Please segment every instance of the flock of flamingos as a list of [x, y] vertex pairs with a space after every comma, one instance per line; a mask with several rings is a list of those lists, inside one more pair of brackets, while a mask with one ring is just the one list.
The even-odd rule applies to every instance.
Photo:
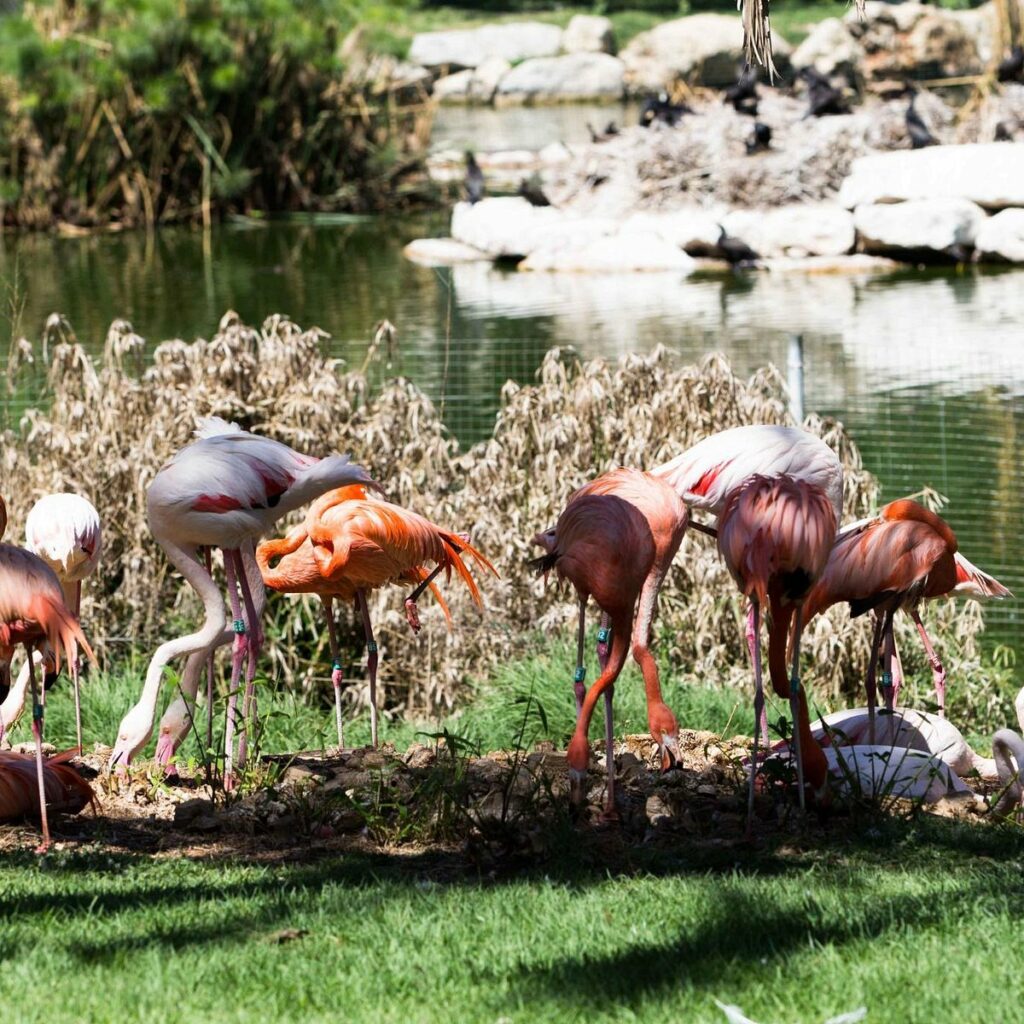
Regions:
[[[912, 782], [922, 795], [941, 782], [941, 789], [967, 790], [957, 774], [975, 773], [1004, 782], [998, 809], [1018, 807], [1024, 795], [1024, 740], [1008, 728], [995, 734], [992, 761], [978, 757], [944, 716], [945, 674], [919, 615], [921, 601], [948, 595], [1007, 597], [1008, 590], [959, 554], [955, 534], [939, 516], [909, 499], [892, 502], [873, 517], [840, 527], [844, 472], [836, 455], [822, 440], [798, 428], [754, 424], [716, 433], [649, 473], [623, 467], [604, 474], [571, 495], [553, 527], [533, 537], [544, 553], [532, 565], [570, 581], [580, 601], [576, 677], [577, 725], [567, 752], [571, 800], [585, 800], [591, 717], [603, 697], [608, 757], [605, 814], [615, 815], [612, 689], [631, 650], [643, 673], [650, 729], [666, 769], [679, 757], [678, 722], [663, 698], [649, 637], [660, 588], [688, 527], [710, 534], [749, 606], [746, 634], [754, 673], [756, 726], [749, 775], [749, 820], [757, 781], [759, 754], [793, 757], [799, 801], [825, 799], [839, 759], [865, 779]], [[333, 611], [334, 599], [354, 602], [365, 626], [373, 744], [377, 743], [376, 680], [378, 653], [366, 600], [369, 590], [396, 582], [414, 586], [404, 605], [413, 632], [419, 628], [416, 600], [429, 587], [451, 620], [434, 578], [460, 575], [480, 606], [480, 592], [466, 562], [491, 573], [495, 568], [468, 540], [384, 499], [367, 472], [340, 454], [317, 459], [213, 417], [201, 423], [196, 438], [160, 469], [146, 495], [151, 533], [202, 600], [205, 616], [197, 631], [161, 644], [151, 659], [139, 701], [123, 717], [109, 762], [122, 771], [152, 737], [164, 666], [185, 655], [179, 694], [159, 721], [156, 758], [172, 772], [175, 750], [188, 733], [204, 667], [209, 732], [212, 728], [214, 650], [233, 644], [224, 758], [225, 786], [244, 764], [257, 707], [254, 677], [261, 646], [265, 590], [319, 595], [330, 638], [339, 746], [344, 746], [341, 700], [342, 670]], [[50, 843], [46, 809], [78, 810], [93, 799], [91, 789], [68, 762], [82, 747], [78, 689], [78, 651], [94, 659], [78, 620], [82, 583], [101, 558], [101, 527], [95, 508], [81, 496], [62, 494], [41, 498], [25, 522], [26, 548], [0, 542], [0, 731], [0, 743], [30, 701], [35, 753], [0, 752], [0, 820], [38, 813], [44, 851]], [[855, 615], [875, 612], [865, 708], [840, 712], [812, 725], [799, 671], [801, 631], [812, 617], [840, 601]], [[902, 609], [914, 619], [933, 670], [938, 715], [895, 708], [901, 680], [892, 619]], [[63, 658], [74, 684], [78, 748], [47, 759], [42, 750], [45, 692], [36, 675], [59, 670]], [[759, 627], [766, 614], [768, 675], [775, 694], [791, 703], [792, 750], [783, 742], [769, 752]], [[585, 686], [585, 609], [591, 597], [603, 613], [598, 638], [599, 677]], [[259, 542], [283, 516], [309, 504], [305, 520], [281, 539]], [[212, 576], [211, 549], [222, 551], [228, 602]], [[25, 647], [26, 661], [12, 684], [10, 666], [16, 648]], [[712, 515], [715, 526], [690, 520], [692, 510]], [[0, 539], [7, 526], [6, 508], [0, 498]], [[1024, 730], [1024, 688], [1015, 705]], [[880, 684], [884, 709], [875, 707]]]

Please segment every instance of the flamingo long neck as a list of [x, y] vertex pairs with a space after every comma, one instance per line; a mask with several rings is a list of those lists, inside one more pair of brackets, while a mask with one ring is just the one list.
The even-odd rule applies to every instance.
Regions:
[[[19, 720], [24, 708], [29, 682], [29, 669], [27, 660], [22, 666], [16, 679], [10, 688], [7, 697], [0, 707], [0, 741], [7, 731]], [[42, 653], [33, 652], [33, 656], [41, 664], [43, 660]]]
[[769, 608], [770, 614], [768, 656], [769, 677], [775, 691], [779, 696], [788, 697], [790, 692], [789, 677], [787, 663], [787, 647], [791, 624], [795, 608], [793, 604], [783, 604], [777, 588], [772, 588], [769, 594]]
[[197, 549], [185, 549], [164, 538], [158, 538], [169, 559], [196, 591], [203, 602], [205, 613], [204, 621], [199, 631], [163, 643], [155, 652], [148, 667], [143, 689], [138, 705], [145, 708], [150, 718], [150, 728], [154, 717], [161, 684], [163, 668], [172, 659], [180, 655], [204, 650], [213, 645], [226, 628], [227, 620], [223, 596], [213, 579], [197, 559]]
[[1024, 739], [1012, 730], [1004, 729], [998, 731], [993, 738], [993, 753], [1001, 785], [1008, 788], [997, 806], [997, 810], [1004, 813], [1021, 805], [1024, 800]]
[[1017, 715], [1019, 727], [1024, 734], [1024, 688], [1022, 688], [1017, 695], [1015, 702], [1015, 708]]

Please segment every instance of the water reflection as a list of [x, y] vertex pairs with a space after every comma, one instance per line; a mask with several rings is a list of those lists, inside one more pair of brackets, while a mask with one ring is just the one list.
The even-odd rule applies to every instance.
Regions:
[[[801, 331], [805, 340], [806, 408], [841, 417], [851, 428], [889, 499], [930, 485], [951, 498], [948, 515], [968, 556], [1024, 594], [1024, 574], [1015, 548], [1023, 526], [1024, 490], [1020, 474], [1024, 411], [1024, 272], [910, 272], [882, 275], [757, 274], [699, 279], [660, 274], [612, 276], [514, 273], [479, 263], [432, 271], [403, 260], [400, 248], [415, 236], [445, 233], [445, 217], [324, 225], [274, 224], [254, 229], [223, 227], [207, 237], [187, 229], [75, 239], [0, 238], [0, 272], [6, 289], [19, 274], [25, 301], [21, 331], [34, 339], [51, 311], [66, 313], [83, 341], [98, 352], [110, 320], [125, 315], [147, 339], [208, 336], [228, 307], [254, 323], [277, 311], [329, 331], [336, 352], [358, 367], [376, 322], [385, 316], [399, 327], [400, 355], [388, 372], [409, 375], [444, 407], [446, 421], [465, 444], [490, 432], [504, 380], [531, 381], [545, 351], [552, 345], [574, 345], [583, 355], [614, 355], [663, 343], [691, 360], [722, 350], [741, 374], [769, 362], [784, 368], [789, 334]], [[1016, 601], [992, 607], [996, 638], [1024, 647]]]

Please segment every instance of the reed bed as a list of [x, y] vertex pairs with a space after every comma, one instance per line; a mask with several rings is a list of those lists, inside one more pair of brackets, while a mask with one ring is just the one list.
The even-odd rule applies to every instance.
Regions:
[[[497, 666], [531, 654], [541, 633], [569, 629], [577, 608], [571, 591], [533, 577], [527, 566], [533, 533], [552, 524], [569, 494], [588, 479], [617, 465], [655, 466], [711, 432], [744, 423], [789, 423], [783, 380], [771, 366], [742, 381], [720, 355], [683, 366], [668, 350], [583, 362], [571, 350], [550, 350], [531, 385], [507, 383], [491, 438], [465, 451], [451, 438], [432, 403], [406, 379], [389, 380], [374, 394], [362, 372], [351, 372], [325, 354], [325, 334], [274, 315], [256, 329], [228, 312], [211, 340], [165, 341], [152, 351], [123, 319], [112, 324], [101, 356], [94, 364], [65, 323], [52, 324], [46, 401], [3, 435], [3, 480], [13, 525], [23, 521], [31, 502], [48, 491], [68, 488], [94, 500], [105, 524], [105, 553], [97, 581], [86, 588], [83, 618], [106, 657], [114, 657], [118, 640], [147, 650], [201, 613], [195, 595], [172, 573], [146, 525], [144, 492], [160, 466], [190, 439], [197, 417], [216, 414], [315, 455], [347, 450], [381, 481], [391, 499], [463, 532], [497, 565], [502, 579], [480, 579], [487, 610], [481, 616], [457, 580], [445, 589], [456, 623], [450, 634], [428, 595], [423, 598], [423, 631], [417, 639], [408, 631], [397, 590], [375, 593], [370, 603], [382, 652], [381, 684], [391, 711], [434, 714], [450, 709]], [[663, 591], [656, 626], [659, 655], [673, 674], [715, 685], [744, 683], [749, 673], [742, 629], [745, 607], [710, 540], [692, 532], [686, 539]], [[271, 596], [268, 674], [281, 684], [326, 693], [329, 666], [318, 601], [308, 598]], [[839, 607], [810, 624], [806, 643], [808, 678], [821, 699], [859, 686], [867, 660], [868, 626]], [[976, 606], [938, 602], [926, 612], [952, 681], [977, 675], [982, 618]], [[862, 516], [878, 504], [878, 485], [841, 423], [809, 416], [804, 426], [834, 447], [846, 467], [845, 516]], [[345, 627], [349, 680], [363, 680], [362, 628], [351, 615]], [[929, 678], [913, 629], [897, 619], [907, 672]], [[42, 354], [25, 342], [13, 350], [20, 359]], [[354, 704], [366, 699], [363, 685], [349, 690]], [[998, 696], [981, 687], [977, 701], [998, 701]], [[10, 386], [18, 386], [18, 363], [10, 367]]]

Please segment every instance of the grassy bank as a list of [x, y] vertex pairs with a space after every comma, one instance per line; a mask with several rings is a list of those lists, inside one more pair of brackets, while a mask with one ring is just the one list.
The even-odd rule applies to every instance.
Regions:
[[784, 846], [764, 851], [714, 847], [626, 851], [609, 838], [582, 833], [538, 871], [496, 879], [467, 874], [440, 854], [360, 856], [265, 865], [189, 860], [172, 851], [160, 858], [56, 853], [42, 862], [20, 852], [0, 858], [0, 944], [5, 960], [0, 992], [22, 1021], [164, 1021], [169, 1013], [188, 1021], [363, 1021], [568, 1022], [722, 1022], [715, 1000], [739, 1005], [757, 1021], [815, 1022], [866, 1005], [869, 1021], [1012, 1020], [1019, 1014], [1014, 949], [1024, 891], [1024, 841], [1019, 830], [971, 827], [935, 821], [835, 828], [835, 838], [811, 850], [796, 836]]

